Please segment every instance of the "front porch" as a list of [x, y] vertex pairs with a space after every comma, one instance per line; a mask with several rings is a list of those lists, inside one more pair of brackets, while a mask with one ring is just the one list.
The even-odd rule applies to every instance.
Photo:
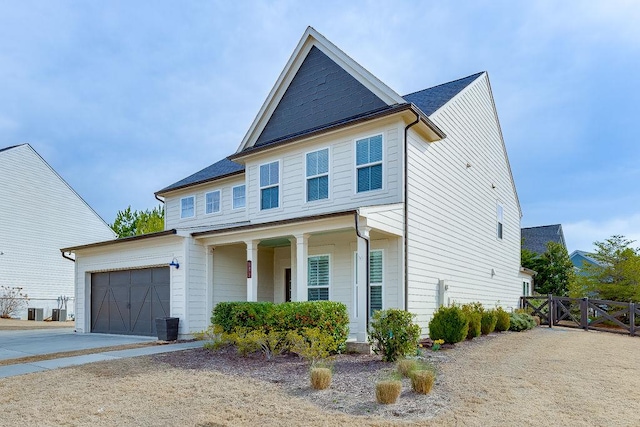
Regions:
[[207, 250], [207, 287], [211, 308], [221, 301], [269, 301], [274, 302], [320, 300], [330, 300], [344, 303], [348, 309], [350, 317], [350, 338], [360, 342], [366, 341], [367, 314], [376, 309], [391, 308], [401, 308], [404, 300], [403, 285], [402, 238], [396, 233], [372, 227], [366, 217], [357, 216], [357, 228], [354, 214], [264, 227], [257, 226], [234, 230], [223, 230], [193, 235]]

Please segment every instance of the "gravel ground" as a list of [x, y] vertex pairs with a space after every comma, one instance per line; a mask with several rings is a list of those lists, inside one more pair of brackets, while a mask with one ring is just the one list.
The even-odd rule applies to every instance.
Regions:
[[343, 356], [336, 361], [334, 381], [329, 391], [310, 391], [307, 385], [307, 367], [296, 358], [285, 357], [271, 363], [258, 359], [240, 360], [232, 353], [208, 354], [203, 350], [192, 350], [165, 356], [143, 357], [103, 362], [0, 380], [0, 425], [121, 426], [259, 426], [303, 425], [316, 426], [351, 425], [491, 426], [508, 425], [635, 426], [639, 425], [637, 410], [640, 399], [640, 338], [601, 332], [587, 332], [557, 328], [538, 328], [530, 332], [497, 334], [463, 343], [450, 350], [433, 353], [439, 372], [438, 381], [431, 395], [414, 396], [406, 384], [398, 404], [385, 406], [375, 405], [370, 384], [391, 369], [370, 356]]

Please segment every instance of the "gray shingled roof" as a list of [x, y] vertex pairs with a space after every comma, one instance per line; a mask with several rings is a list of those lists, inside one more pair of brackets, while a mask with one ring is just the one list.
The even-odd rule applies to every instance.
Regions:
[[522, 244], [522, 248], [533, 252], [539, 254], [545, 253], [547, 249], [546, 247], [548, 242], [554, 242], [562, 244], [566, 249], [566, 245], [561, 224], [554, 224], [556, 225], [551, 225], [523, 228], [521, 230], [521, 236], [523, 240]]
[[173, 190], [189, 186], [195, 184], [210, 181], [234, 174], [239, 173], [244, 171], [244, 165], [239, 164], [225, 158], [183, 179], [156, 192], [156, 194], [161, 194], [171, 190]]
[[[473, 75], [416, 92], [406, 95], [403, 97], [408, 103], [412, 103], [428, 116], [432, 114], [445, 104], [452, 98], [480, 76], [484, 72], [480, 72]], [[159, 195], [168, 191], [186, 187], [195, 184], [215, 180], [235, 173], [239, 173], [244, 170], [244, 166], [225, 158], [198, 172], [192, 175], [166, 187], [155, 193]], [[357, 119], [358, 117], [365, 116], [372, 113], [372, 111], [378, 111], [394, 107], [390, 106], [388, 107], [383, 107], [363, 112], [354, 116], [345, 117], [341, 120], [330, 123], [332, 125]], [[317, 129], [318, 125], [313, 128], [306, 129], [266, 142], [264, 142], [260, 145], [268, 145], [293, 136], [297, 136]], [[287, 132], [279, 129], [278, 134], [286, 133]], [[302, 99], [298, 96], [298, 100]], [[374, 107], [372, 103], [371, 108]]]
[[446, 83], [402, 96], [406, 101], [414, 104], [428, 116], [432, 114], [445, 104], [466, 87], [484, 73], [480, 72], [470, 76]]

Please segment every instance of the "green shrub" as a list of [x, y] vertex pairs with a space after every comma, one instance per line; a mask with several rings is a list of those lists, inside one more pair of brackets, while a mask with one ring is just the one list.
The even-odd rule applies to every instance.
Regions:
[[469, 327], [466, 339], [472, 339], [481, 335], [481, 323], [482, 315], [479, 309], [477, 304], [466, 304], [462, 306], [462, 310], [469, 323]]
[[290, 302], [279, 304], [267, 302], [222, 302], [216, 305], [213, 311], [211, 320], [213, 325], [222, 333], [222, 339], [237, 344], [239, 353], [246, 354], [261, 349], [267, 358], [282, 351], [290, 349], [291, 345], [289, 333], [293, 332], [305, 338], [307, 344], [317, 352], [319, 335], [310, 336], [308, 330], [313, 329], [324, 331], [322, 339], [323, 348], [328, 348], [331, 353], [342, 351], [345, 347], [349, 332], [348, 326], [349, 320], [347, 309], [345, 305], [341, 303], [328, 301], [316, 301], [312, 302]]
[[501, 332], [509, 330], [510, 322], [510, 316], [501, 306], [496, 309], [497, 320], [495, 330]]
[[335, 354], [338, 350], [339, 344], [330, 332], [316, 328], [306, 328], [300, 333], [293, 331], [288, 332], [287, 337], [291, 351], [308, 360], [314, 365], [320, 360], [328, 358], [331, 354]]
[[534, 328], [536, 325], [536, 323], [532, 316], [526, 313], [517, 313], [515, 312], [510, 314], [510, 325], [509, 330], [518, 332]]
[[496, 326], [497, 320], [497, 314], [495, 310], [486, 310], [481, 313], [481, 331], [482, 335], [486, 335], [494, 331]]
[[454, 344], [464, 340], [468, 333], [469, 323], [461, 308], [456, 306], [448, 307], [443, 306], [438, 309], [429, 323], [429, 335], [432, 340], [442, 339], [447, 343]]
[[420, 327], [412, 322], [414, 315], [406, 311], [397, 309], [390, 309], [375, 311], [370, 326], [368, 340], [372, 345], [373, 349], [376, 354], [382, 354], [383, 361], [390, 362], [394, 362], [399, 358], [411, 353], [415, 352], [419, 341], [421, 331]]

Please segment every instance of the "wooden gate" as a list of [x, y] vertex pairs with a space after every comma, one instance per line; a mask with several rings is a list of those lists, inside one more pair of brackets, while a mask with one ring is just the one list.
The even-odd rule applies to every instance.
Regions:
[[541, 323], [550, 327], [559, 326], [581, 328], [586, 330], [590, 329], [609, 332], [627, 333], [634, 337], [640, 326], [636, 324], [636, 319], [640, 320], [640, 306], [632, 302], [627, 303], [618, 301], [578, 298], [561, 297], [550, 295], [546, 296], [520, 297], [520, 308], [529, 310], [531, 314], [540, 318]]

